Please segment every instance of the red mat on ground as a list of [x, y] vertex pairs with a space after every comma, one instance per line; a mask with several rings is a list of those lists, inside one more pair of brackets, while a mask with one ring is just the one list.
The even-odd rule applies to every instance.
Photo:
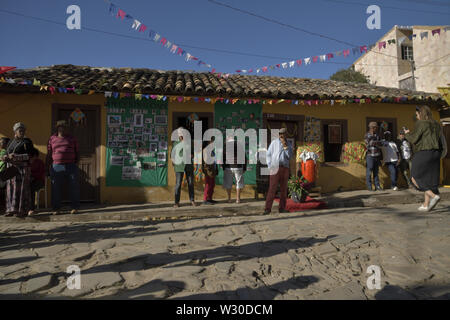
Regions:
[[[284, 208], [290, 212], [294, 212], [307, 210], [318, 209], [326, 209], [327, 207], [325, 202], [318, 200], [316, 200], [308, 196], [307, 195], [305, 202], [299, 203], [294, 202], [292, 199], [289, 198], [287, 199], [286, 208]], [[279, 202], [279, 198], [276, 198], [275, 201]]]

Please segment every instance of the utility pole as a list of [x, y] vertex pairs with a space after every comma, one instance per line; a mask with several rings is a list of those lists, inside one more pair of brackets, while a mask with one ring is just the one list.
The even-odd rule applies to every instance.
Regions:
[[415, 73], [414, 74], [415, 69], [415, 64], [414, 60], [410, 60], [412, 75], [412, 80], [413, 90], [416, 90]]

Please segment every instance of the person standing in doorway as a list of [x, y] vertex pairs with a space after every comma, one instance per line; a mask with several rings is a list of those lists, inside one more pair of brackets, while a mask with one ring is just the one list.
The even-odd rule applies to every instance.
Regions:
[[383, 163], [387, 166], [390, 173], [391, 183], [391, 187], [394, 191], [398, 191], [397, 182], [397, 168], [399, 165], [401, 160], [399, 151], [395, 142], [393, 141], [391, 131], [384, 131], [383, 153]]
[[267, 163], [270, 174], [269, 188], [266, 199], [264, 214], [270, 214], [278, 185], [280, 185], [280, 196], [279, 213], [287, 213], [286, 207], [287, 191], [287, 187], [289, 176], [289, 163], [293, 153], [292, 147], [287, 143], [286, 136], [286, 128], [279, 129], [279, 138], [272, 141], [267, 151], [266, 158]]
[[80, 201], [79, 172], [78, 166], [79, 156], [79, 147], [77, 139], [68, 133], [67, 121], [61, 120], [56, 122], [56, 128], [57, 132], [50, 137], [48, 142], [47, 149], [48, 153], [46, 159], [47, 175], [50, 175], [52, 186], [52, 200], [53, 214], [55, 215], [61, 212], [62, 192], [66, 177], [69, 179], [69, 192], [71, 196], [71, 214], [75, 214], [79, 211]]
[[[178, 130], [178, 137], [179, 141], [174, 141], [173, 148], [176, 148], [180, 143], [183, 147], [180, 146], [178, 151], [175, 155], [174, 164], [174, 168], [176, 177], [175, 196], [175, 202], [174, 207], [177, 208], [181, 205], [179, 205], [181, 194], [181, 190], [183, 178], [186, 175], [187, 182], [188, 186], [189, 196], [192, 206], [198, 206], [195, 202], [194, 185], [194, 176], [193, 155], [193, 151], [192, 142], [189, 147], [183, 136], [183, 132], [188, 132], [181, 126]], [[190, 149], [190, 160], [188, 164], [184, 156], [184, 152], [185, 148], [186, 150]]]
[[373, 175], [373, 181], [375, 185], [375, 190], [380, 191], [382, 190], [380, 186], [378, 173], [379, 169], [381, 154], [381, 150], [380, 148], [381, 144], [381, 140], [377, 133], [378, 129], [378, 126], [376, 122], [369, 122], [369, 130], [365, 136], [365, 141], [367, 149], [366, 160], [366, 182], [368, 191], [373, 191], [372, 186], [372, 173]]
[[414, 154], [412, 159], [411, 178], [413, 185], [420, 191], [424, 192], [424, 202], [417, 210], [428, 212], [434, 208], [440, 199], [439, 193], [440, 161], [443, 146], [440, 145], [440, 138], [442, 131], [440, 124], [432, 118], [431, 108], [424, 106], [416, 106], [416, 116], [418, 120], [416, 121], [414, 131], [405, 130], [405, 137], [414, 147]]

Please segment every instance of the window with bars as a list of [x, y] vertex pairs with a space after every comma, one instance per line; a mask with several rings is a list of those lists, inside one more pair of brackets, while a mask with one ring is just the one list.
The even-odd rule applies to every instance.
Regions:
[[401, 46], [402, 56], [402, 60], [406, 60], [411, 61], [413, 60], [413, 47], [411, 46], [403, 45]]

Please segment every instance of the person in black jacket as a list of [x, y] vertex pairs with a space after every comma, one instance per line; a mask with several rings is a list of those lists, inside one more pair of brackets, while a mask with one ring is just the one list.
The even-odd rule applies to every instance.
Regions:
[[17, 174], [11, 179], [7, 180], [6, 191], [6, 216], [11, 216], [15, 215], [19, 217], [25, 217], [31, 208], [31, 191], [30, 186], [31, 170], [29, 160], [30, 156], [34, 149], [33, 143], [30, 139], [25, 137], [26, 128], [24, 124], [19, 122], [13, 126], [14, 133], [14, 137], [9, 143], [6, 150], [7, 154], [2, 159], [8, 163], [8, 169], [14, 167], [17, 169]]

